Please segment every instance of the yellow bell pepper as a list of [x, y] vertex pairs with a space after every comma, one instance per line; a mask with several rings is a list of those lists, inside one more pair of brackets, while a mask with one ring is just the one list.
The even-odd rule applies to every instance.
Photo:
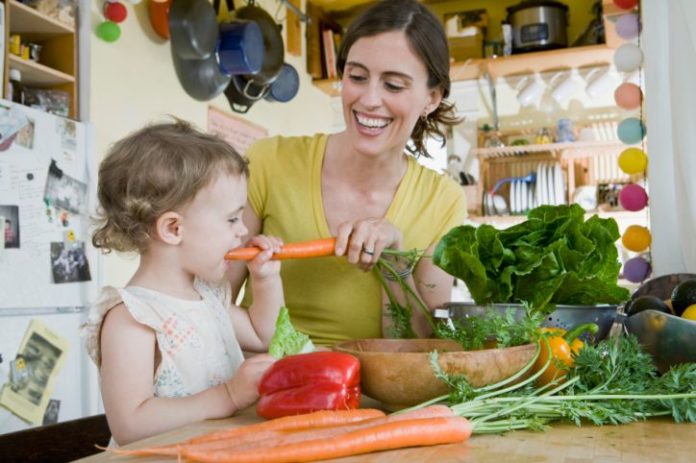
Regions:
[[543, 369], [551, 357], [549, 365], [537, 379], [535, 385], [538, 387], [544, 386], [554, 381], [560, 384], [564, 381], [564, 378], [574, 363], [574, 355], [577, 355], [584, 345], [583, 341], [577, 337], [584, 332], [596, 333], [599, 327], [593, 323], [580, 325], [568, 332], [561, 328], [541, 328], [541, 335], [547, 338], [548, 344], [541, 339], [541, 350], [532, 370], [535, 373]]

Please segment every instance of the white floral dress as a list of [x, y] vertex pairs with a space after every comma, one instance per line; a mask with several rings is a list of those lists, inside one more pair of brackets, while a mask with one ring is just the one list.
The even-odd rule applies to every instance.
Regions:
[[183, 397], [197, 393], [220, 384], [231, 377], [243, 361], [243, 354], [236, 338], [230, 317], [231, 291], [229, 284], [215, 286], [197, 279], [194, 286], [201, 296], [199, 301], [184, 300], [142, 287], [132, 286], [120, 289], [112, 287], [103, 288], [97, 300], [90, 308], [87, 322], [83, 325], [81, 333], [90, 356], [99, 368], [100, 364], [100, 338], [101, 326], [108, 311], [122, 302], [136, 321], [151, 328], [155, 333], [161, 360], [154, 377], [153, 395], [159, 397]]

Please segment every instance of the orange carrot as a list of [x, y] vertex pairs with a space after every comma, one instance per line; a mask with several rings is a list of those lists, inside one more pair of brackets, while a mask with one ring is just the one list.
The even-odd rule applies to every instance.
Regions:
[[[321, 411], [301, 415], [289, 416], [245, 426], [231, 428], [204, 434], [186, 441], [165, 446], [129, 450], [125, 449], [108, 449], [109, 451], [121, 455], [146, 456], [155, 455], [177, 456], [183, 447], [221, 441], [226, 443], [226, 447], [236, 442], [242, 442], [248, 436], [268, 437], [270, 432], [277, 431], [301, 430], [334, 426], [362, 421], [385, 416], [384, 412], [374, 409], [353, 409], [351, 410]], [[255, 438], [251, 440], [259, 440]]]
[[183, 454], [186, 458], [205, 463], [278, 463], [303, 462], [336, 458], [398, 448], [433, 445], [462, 442], [470, 437], [472, 430], [472, 424], [465, 418], [454, 416], [395, 421], [348, 432], [331, 439], [319, 438], [289, 444], [243, 450], [233, 447], [229, 450], [207, 451], [183, 450]]
[[[283, 245], [280, 251], [273, 254], [272, 260], [298, 259], [330, 256], [334, 255], [336, 238], [326, 238], [302, 242], [292, 243]], [[254, 259], [262, 250], [257, 247], [247, 247], [243, 248], [237, 248], [227, 252], [224, 257], [227, 260], [244, 260], [246, 261]]]
[[382, 424], [407, 420], [455, 416], [449, 407], [442, 405], [434, 405], [425, 408], [413, 410], [406, 413], [389, 415], [353, 422], [346, 422], [328, 426], [297, 429], [288, 429], [256, 432], [231, 439], [226, 438], [194, 444], [182, 445], [180, 450], [191, 451], [202, 451], [221, 450], [231, 448], [238, 450], [269, 447], [278, 445], [317, 439], [331, 439], [346, 433]]

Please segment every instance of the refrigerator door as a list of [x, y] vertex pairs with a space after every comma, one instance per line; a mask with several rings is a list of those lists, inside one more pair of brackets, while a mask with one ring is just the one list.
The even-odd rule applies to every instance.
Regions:
[[[14, 359], [23, 340], [27, 329], [33, 321], [38, 321], [59, 337], [67, 341], [64, 360], [55, 375], [50, 396], [51, 400], [39, 424], [48, 424], [55, 420], [59, 422], [78, 418], [102, 412], [98, 392], [98, 383], [96, 366], [89, 359], [80, 340], [79, 330], [86, 317], [84, 310], [79, 308], [67, 309], [23, 309], [16, 310], [0, 309], [0, 353], [4, 361], [0, 364], [0, 385], [10, 382], [10, 363]], [[26, 429], [35, 425], [24, 420], [6, 408], [0, 406], [0, 434]], [[40, 376], [36, 371], [27, 389], [33, 387], [41, 392], [41, 387], [30, 384]], [[24, 394], [20, 389], [19, 394]]]

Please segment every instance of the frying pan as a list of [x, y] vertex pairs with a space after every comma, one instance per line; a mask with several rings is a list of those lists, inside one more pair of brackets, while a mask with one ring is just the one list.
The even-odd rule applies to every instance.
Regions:
[[[230, 82], [231, 76], [222, 72], [218, 63], [217, 57], [216, 53], [211, 53], [207, 58], [197, 59], [183, 59], [178, 56], [174, 47], [171, 47], [172, 58], [177, 76], [184, 90], [193, 98], [200, 101], [207, 101], [212, 99], [224, 91]], [[171, 35], [173, 40], [174, 34]]]
[[258, 86], [252, 81], [240, 75], [231, 76], [231, 82], [224, 91], [226, 97], [232, 110], [238, 113], [244, 114], [250, 109], [253, 104], [266, 96], [270, 89], [271, 85]]
[[[260, 26], [263, 37], [265, 53], [262, 66], [259, 72], [254, 74], [250, 78], [256, 85], [267, 85], [273, 82], [277, 77], [284, 63], [284, 46], [281, 33], [279, 27], [271, 16], [264, 10], [256, 5], [254, 0], [249, 0], [248, 5], [234, 11], [234, 17], [240, 19], [254, 21]], [[228, 7], [232, 1], [228, 0]]]
[[182, 59], [200, 59], [207, 58], [215, 52], [218, 38], [218, 25], [215, 12], [207, 0], [172, 0], [169, 13], [169, 25], [173, 54]]

